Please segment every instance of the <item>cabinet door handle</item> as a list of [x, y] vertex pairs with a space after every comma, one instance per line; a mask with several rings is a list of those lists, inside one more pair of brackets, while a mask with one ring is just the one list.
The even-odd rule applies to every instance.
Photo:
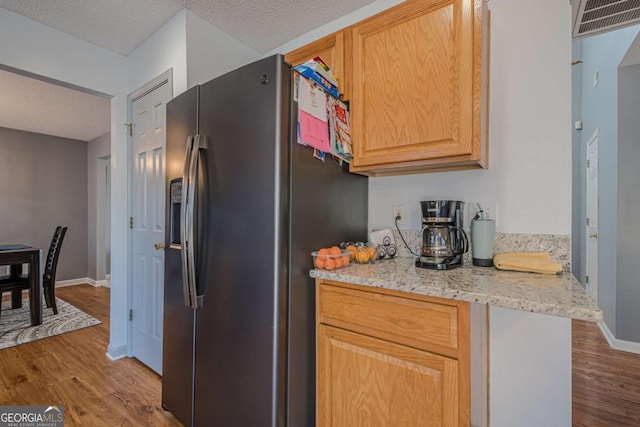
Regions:
[[154, 245], [154, 249], [157, 250], [161, 250], [165, 248], [165, 246], [164, 242], [159, 242], [161, 243], [155, 243]]

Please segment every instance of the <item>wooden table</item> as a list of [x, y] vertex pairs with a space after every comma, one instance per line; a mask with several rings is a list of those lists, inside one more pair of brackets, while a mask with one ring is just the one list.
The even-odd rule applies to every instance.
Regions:
[[[30, 310], [31, 325], [36, 326], [42, 324], [42, 278], [40, 268], [40, 263], [43, 250], [26, 245], [19, 245], [0, 245], [0, 265], [10, 265], [12, 277], [19, 275], [23, 264], [29, 264], [29, 278], [30, 286], [29, 290]], [[12, 295], [12, 308], [20, 307], [22, 303], [21, 292], [14, 292]]]

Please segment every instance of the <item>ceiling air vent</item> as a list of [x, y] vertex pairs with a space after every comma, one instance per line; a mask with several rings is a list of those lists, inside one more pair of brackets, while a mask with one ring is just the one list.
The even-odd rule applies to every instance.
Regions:
[[573, 37], [579, 37], [607, 31], [635, 24], [640, 22], [640, 0], [572, 0], [573, 7], [577, 9], [577, 14], [574, 8], [574, 15]]

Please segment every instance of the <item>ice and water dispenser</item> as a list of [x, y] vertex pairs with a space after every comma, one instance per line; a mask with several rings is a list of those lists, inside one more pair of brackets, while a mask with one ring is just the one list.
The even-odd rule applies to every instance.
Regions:
[[173, 179], [170, 184], [170, 247], [176, 249], [181, 249], [180, 229], [181, 219], [182, 186], [182, 178]]

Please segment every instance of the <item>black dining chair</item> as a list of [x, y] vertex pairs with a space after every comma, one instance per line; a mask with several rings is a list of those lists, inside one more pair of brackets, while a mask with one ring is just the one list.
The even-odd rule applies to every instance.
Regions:
[[[45, 262], [43, 276], [43, 289], [47, 308], [53, 308], [53, 313], [58, 314], [55, 296], [55, 282], [57, 266], [58, 261], [62, 244], [68, 227], [58, 226], [54, 232]], [[25, 276], [9, 277], [0, 279], [0, 300], [1, 302], [3, 292], [11, 291], [12, 292], [29, 289], [29, 278]]]

